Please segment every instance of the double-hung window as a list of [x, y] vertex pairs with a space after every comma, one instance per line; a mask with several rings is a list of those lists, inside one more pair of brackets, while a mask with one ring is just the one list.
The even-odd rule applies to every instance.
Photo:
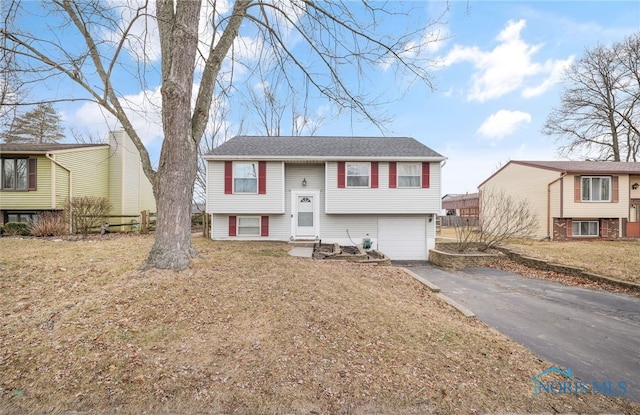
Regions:
[[236, 162], [234, 165], [234, 193], [258, 193], [258, 178], [257, 169], [258, 167], [256, 162]]
[[238, 217], [238, 230], [237, 234], [240, 236], [254, 235], [260, 235], [260, 217]]
[[11, 190], [28, 190], [28, 159], [24, 158], [5, 158], [1, 160], [1, 185], [2, 189]]
[[592, 237], [599, 237], [599, 221], [572, 221], [572, 228], [573, 236]]
[[346, 177], [347, 187], [369, 187], [370, 183], [370, 163], [346, 163]]
[[601, 176], [583, 176], [581, 179], [581, 195], [582, 201], [603, 202], [607, 202], [611, 201], [611, 177]]
[[419, 188], [421, 185], [421, 181], [422, 167], [421, 163], [397, 163], [397, 183], [399, 188]]

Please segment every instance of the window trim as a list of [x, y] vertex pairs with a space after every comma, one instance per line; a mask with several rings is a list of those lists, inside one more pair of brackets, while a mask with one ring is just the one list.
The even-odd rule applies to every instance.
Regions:
[[[262, 216], [237, 216], [236, 225], [236, 236], [244, 237], [251, 236], [249, 237], [257, 236], [261, 236], [262, 230]], [[257, 226], [241, 226], [242, 219], [257, 219]], [[254, 228], [258, 231], [255, 233], [241, 233], [240, 230], [242, 228]]]
[[[245, 194], [252, 195], [259, 194], [259, 163], [254, 161], [236, 161], [238, 162], [233, 162], [232, 167], [232, 180], [233, 194], [237, 194], [241, 195]], [[251, 192], [237, 191], [236, 186], [236, 179], [238, 179], [236, 172], [236, 165], [253, 165], [255, 170], [256, 175], [255, 180], [255, 192]], [[241, 179], [247, 179], [246, 177]]]
[[[409, 189], [422, 188], [422, 184], [423, 174], [422, 172], [423, 166], [421, 162], [398, 162], [396, 165], [396, 188], [405, 188]], [[401, 175], [401, 166], [406, 166], [408, 165], [412, 165], [417, 167], [418, 175], [414, 176]], [[414, 186], [405, 186], [400, 184], [400, 177], [418, 177], [418, 185]]]
[[[613, 180], [612, 176], [580, 176], [580, 201], [587, 203], [611, 203], [613, 200]], [[608, 179], [608, 198], [599, 200], [593, 200], [592, 187], [592, 179]], [[589, 180], [589, 199], [584, 199], [584, 183], [585, 179]], [[602, 187], [602, 183], [600, 186], [600, 192]]]
[[[35, 178], [31, 178], [35, 175], [35, 165], [31, 158], [25, 157], [2, 157], [0, 160], [0, 190], [4, 191], [27, 192], [31, 190], [35, 190]], [[14, 187], [5, 187], [5, 163], [9, 161], [13, 162]], [[24, 178], [25, 188], [17, 188], [17, 170], [16, 165], [18, 160], [25, 160]]]
[[[371, 182], [371, 162], [345, 162], [345, 188], [360, 188], [362, 189], [367, 188], [371, 188], [372, 183]], [[349, 175], [349, 165], [361, 165], [367, 167], [367, 175]], [[367, 177], [367, 185], [363, 186], [349, 185], [349, 177]]]
[[[578, 238], [589, 238], [600, 237], [600, 221], [598, 220], [573, 220], [571, 224], [572, 228], [572, 236]], [[590, 234], [586, 235], [580, 234], [581, 233], [576, 234], [575, 231], [576, 224], [581, 224], [584, 223], [595, 223], [596, 225], [596, 233], [594, 234]], [[578, 229], [580, 229], [580, 225], [578, 225]]]

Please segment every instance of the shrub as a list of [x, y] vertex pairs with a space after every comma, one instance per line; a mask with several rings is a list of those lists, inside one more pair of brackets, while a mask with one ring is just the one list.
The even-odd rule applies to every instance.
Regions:
[[29, 235], [29, 232], [27, 223], [17, 222], [7, 222], [3, 227], [3, 235], [8, 236], [25, 236]]
[[111, 208], [111, 205], [106, 197], [84, 196], [82, 197], [75, 197], [66, 201], [64, 205], [67, 219], [72, 224], [72, 233], [81, 233], [86, 236], [92, 229], [99, 229], [101, 224], [104, 222]]
[[43, 212], [39, 215], [28, 224], [28, 228], [32, 236], [60, 236], [68, 233], [68, 228], [65, 222], [63, 212]]

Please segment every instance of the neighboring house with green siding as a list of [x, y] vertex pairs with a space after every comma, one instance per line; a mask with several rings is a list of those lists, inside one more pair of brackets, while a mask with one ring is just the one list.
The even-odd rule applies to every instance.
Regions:
[[112, 205], [112, 223], [123, 223], [119, 215], [139, 215], [142, 210], [149, 210], [155, 212], [155, 201], [150, 183], [142, 171], [137, 150], [124, 131], [110, 132], [109, 144], [0, 144], [0, 225], [7, 222], [26, 222], [39, 213], [45, 211], [61, 211], [67, 199], [84, 196], [107, 197]]

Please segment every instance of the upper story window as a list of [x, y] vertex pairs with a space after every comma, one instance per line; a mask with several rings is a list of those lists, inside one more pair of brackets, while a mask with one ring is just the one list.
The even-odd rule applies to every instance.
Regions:
[[583, 176], [581, 179], [581, 193], [582, 201], [594, 201], [601, 202], [599, 201], [607, 202], [611, 201], [611, 177], [599, 177]]
[[397, 163], [397, 182], [399, 188], [420, 187], [421, 185], [422, 166], [421, 163]]
[[347, 187], [369, 187], [370, 181], [370, 163], [346, 163], [346, 175]]
[[28, 159], [24, 158], [3, 158], [1, 161], [1, 185], [2, 189], [11, 190], [28, 190]]
[[257, 162], [238, 162], [234, 164], [234, 193], [258, 193], [258, 181]]

